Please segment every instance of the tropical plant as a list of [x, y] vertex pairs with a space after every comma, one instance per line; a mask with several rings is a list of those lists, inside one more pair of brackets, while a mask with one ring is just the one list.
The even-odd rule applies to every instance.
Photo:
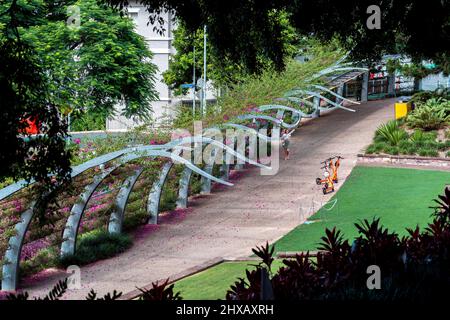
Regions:
[[415, 93], [412, 97], [410, 101], [416, 104], [422, 104], [426, 102], [428, 100], [434, 98], [439, 99], [437, 98], [442, 98], [448, 100], [450, 100], [450, 89], [448, 88], [438, 88], [433, 91], [422, 91]]
[[[58, 281], [58, 283], [50, 290], [46, 296], [42, 298], [40, 297], [34, 297], [34, 300], [54, 301], [58, 300], [64, 296], [67, 291], [68, 287], [68, 278]], [[96, 292], [92, 288], [86, 297], [86, 300], [116, 300], [121, 297], [122, 293], [115, 290], [111, 294], [109, 292], [102, 297], [98, 297]], [[29, 300], [29, 294], [26, 290], [25, 292], [16, 293], [16, 294], [12, 293], [7, 295], [6, 298], [8, 300], [15, 300], [13, 301], [22, 300]]]
[[413, 128], [418, 128], [426, 131], [439, 129], [443, 126], [450, 121], [450, 101], [439, 98], [437, 99], [433, 98], [428, 100], [423, 104], [418, 105], [407, 117], [407, 125]]
[[168, 285], [170, 279], [166, 279], [165, 281], [159, 284], [157, 283], [152, 283], [152, 287], [150, 289], [142, 288], [137, 288], [143, 293], [139, 298], [140, 300], [155, 301], [162, 301], [181, 300], [182, 298], [179, 292], [174, 293], [173, 288], [174, 290], [174, 284]]
[[403, 129], [399, 128], [397, 121], [392, 120], [384, 124], [380, 125], [377, 130], [375, 135], [380, 137], [385, 141], [389, 143], [393, 146], [397, 146], [400, 142], [401, 141], [407, 138], [407, 134]]
[[[174, 36], [173, 45], [177, 52], [171, 58], [168, 70], [163, 73], [164, 82], [177, 94], [185, 93], [186, 89], [181, 89], [180, 85], [193, 82], [193, 75], [194, 57], [196, 62], [195, 67], [196, 77], [195, 84], [202, 75], [203, 69], [203, 27], [195, 31], [188, 30], [182, 20], [178, 20]], [[249, 72], [246, 68], [244, 64], [235, 62], [228, 58], [218, 57], [213, 47], [208, 44], [207, 49], [208, 77], [213, 83], [216, 88], [234, 84], [245, 79]], [[281, 28], [281, 41], [286, 52], [286, 58], [292, 58], [298, 51], [297, 45], [299, 38], [295, 30], [289, 23], [289, 15], [284, 11], [274, 11], [269, 18], [278, 22], [278, 20]], [[256, 72], [261, 74], [263, 70], [273, 68], [273, 62], [264, 54], [259, 52], [258, 59], [261, 66]], [[195, 48], [195, 58], [194, 55], [194, 46]]]

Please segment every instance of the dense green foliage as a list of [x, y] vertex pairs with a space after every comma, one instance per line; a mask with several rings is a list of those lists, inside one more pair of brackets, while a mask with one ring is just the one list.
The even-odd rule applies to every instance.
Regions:
[[377, 130], [374, 137], [373, 143], [366, 148], [366, 153], [370, 154], [377, 153], [385, 153], [393, 155], [403, 154], [406, 155], [414, 155], [434, 157], [441, 156], [448, 156], [450, 147], [450, 141], [446, 128], [450, 122], [450, 102], [446, 99], [448, 95], [443, 95], [442, 92], [419, 92], [414, 95], [412, 99], [415, 107], [404, 119], [396, 120], [392, 120], [387, 123], [380, 126]]
[[[196, 84], [203, 73], [203, 65], [204, 35], [203, 28], [192, 33], [185, 27], [182, 21], [179, 21], [177, 27], [174, 31], [174, 39], [172, 44], [177, 51], [171, 58], [168, 70], [163, 73], [165, 83], [177, 93], [184, 92], [179, 86], [186, 83], [192, 83], [193, 75], [194, 57], [195, 61]], [[244, 79], [248, 72], [242, 62], [235, 62], [227, 58], [224, 59], [218, 55], [213, 46], [207, 44], [207, 69], [208, 79], [217, 87], [226, 86], [240, 81]], [[271, 19], [275, 20], [281, 25], [282, 29], [281, 35], [286, 57], [293, 57], [298, 51], [299, 38], [295, 30], [289, 23], [289, 18], [287, 13], [282, 11], [274, 11], [271, 15]], [[257, 70], [259, 74], [264, 70], [275, 67], [272, 62], [259, 52], [258, 60], [262, 66]], [[195, 57], [194, 54], [194, 46], [195, 48]]]
[[421, 129], [426, 131], [439, 129], [446, 125], [450, 123], [450, 101], [442, 98], [434, 99], [436, 98], [432, 98], [423, 103], [418, 103], [415, 108], [407, 117], [407, 123], [409, 127]]
[[[149, 61], [152, 56], [144, 40], [133, 31], [133, 22], [112, 9], [99, 6], [96, 0], [66, 1], [51, 2], [40, 0], [25, 1], [19, 0], [8, 0], [0, 3], [0, 59], [2, 63], [0, 82], [2, 89], [0, 93], [2, 140], [3, 151], [1, 157], [0, 181], [7, 179], [34, 178], [48, 189], [54, 185], [49, 182], [55, 177], [47, 176], [51, 171], [59, 182], [69, 177], [69, 154], [65, 148], [66, 123], [61, 120], [61, 115], [73, 111], [73, 120], [90, 110], [101, 112], [105, 116], [113, 113], [118, 103], [124, 103], [123, 115], [144, 118], [149, 117], [150, 101], [157, 97], [153, 84], [156, 67]], [[79, 5], [82, 23], [79, 28], [66, 23], [69, 13], [69, 5]], [[36, 121], [42, 135], [29, 139], [24, 131], [27, 125], [27, 119]]]
[[129, 235], [123, 234], [110, 234], [108, 231], [96, 230], [82, 235], [78, 241], [76, 253], [73, 255], [61, 257], [59, 262], [62, 266], [77, 265], [83, 265], [102, 259], [106, 259], [124, 251], [132, 245], [132, 241]]
[[[66, 128], [59, 118], [57, 106], [52, 102], [51, 93], [48, 89], [45, 74], [35, 47], [25, 42], [20, 36], [19, 29], [39, 23], [38, 19], [24, 8], [22, 3], [15, 1], [9, 1], [0, 5], [0, 59], [1, 63], [0, 74], [0, 127], [2, 131], [0, 135], [2, 150], [0, 154], [0, 182], [7, 178], [17, 180], [21, 178], [30, 179], [35, 178], [46, 191], [42, 190], [41, 194], [45, 194], [54, 188], [53, 177], [47, 175], [52, 171], [59, 181], [67, 180], [70, 167], [68, 152], [64, 150], [65, 144], [64, 139]], [[22, 139], [19, 134], [24, 132], [27, 125], [27, 119], [39, 121], [43, 135], [32, 139]]]
[[[260, 54], [272, 60], [276, 66], [281, 67], [286, 56], [281, 39], [282, 28], [279, 21], [271, 20], [271, 14], [275, 11], [285, 10], [290, 16], [292, 23], [301, 34], [313, 34], [323, 40], [328, 40], [337, 37], [345, 48], [350, 50], [354, 59], [363, 60], [374, 60], [386, 53], [402, 53], [412, 57], [413, 61], [432, 59], [441, 70], [449, 72], [448, 53], [450, 26], [450, 5], [449, 1], [433, 0], [427, 1], [399, 0], [356, 0], [341, 2], [326, 0], [315, 0], [275, 1], [235, 0], [224, 2], [212, 1], [152, 0], [140, 0], [139, 2], [147, 6], [153, 21], [157, 21], [158, 14], [164, 9], [175, 11], [177, 15], [185, 24], [188, 30], [193, 31], [201, 29], [204, 24], [208, 25], [211, 42], [220, 57], [243, 63], [250, 71], [257, 71], [261, 66], [258, 59]], [[379, 5], [381, 12], [381, 29], [370, 30], [365, 24], [370, 15], [366, 12], [370, 5]], [[110, 4], [117, 5], [125, 5], [128, 0], [102, 0]]]
[[48, 6], [43, 0], [34, 0], [31, 9], [39, 13], [40, 21], [38, 25], [21, 30], [22, 38], [35, 47], [45, 72], [48, 76], [47, 84], [55, 103], [63, 113], [74, 112], [74, 119], [80, 114], [92, 110], [110, 115], [116, 112], [117, 104], [124, 103], [123, 115], [130, 117], [149, 118], [151, 109], [150, 102], [158, 97], [154, 85], [156, 66], [150, 62], [152, 55], [146, 45], [144, 38], [135, 33], [133, 20], [121, 15], [112, 9], [100, 7], [96, 0], [65, 1], [64, 6], [56, 7], [58, 11], [71, 13], [69, 4], [79, 7], [80, 21], [80, 26], [68, 24], [65, 19], [56, 20], [52, 18], [54, 14], [54, 8]]

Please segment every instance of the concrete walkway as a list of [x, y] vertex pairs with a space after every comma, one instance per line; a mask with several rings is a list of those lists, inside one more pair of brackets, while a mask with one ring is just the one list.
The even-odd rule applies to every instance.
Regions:
[[[259, 168], [250, 168], [243, 171], [233, 187], [220, 187], [210, 195], [201, 197], [190, 203], [190, 209], [177, 215], [163, 219], [160, 225], [139, 236], [132, 248], [119, 256], [82, 267], [81, 272], [82, 289], [69, 291], [66, 297], [71, 299], [84, 298], [91, 287], [101, 294], [115, 289], [125, 293], [160, 279], [169, 277], [217, 257], [233, 258], [251, 255], [252, 248], [267, 241], [272, 242], [281, 237], [303, 221], [329, 199], [331, 195], [323, 196], [320, 187], [315, 184], [315, 178], [321, 175], [320, 162], [332, 155], [339, 154], [345, 158], [341, 164], [339, 185], [342, 185], [356, 163], [356, 155], [369, 144], [378, 125], [394, 117], [393, 107], [394, 99], [366, 103], [356, 107], [356, 113], [339, 110], [326, 114], [318, 119], [307, 121], [295, 132], [291, 139], [291, 160], [285, 161], [281, 159], [279, 173], [273, 176], [261, 176]], [[24, 289], [29, 291], [31, 295], [41, 295], [61, 277], [61, 273], [34, 283], [28, 283]]]

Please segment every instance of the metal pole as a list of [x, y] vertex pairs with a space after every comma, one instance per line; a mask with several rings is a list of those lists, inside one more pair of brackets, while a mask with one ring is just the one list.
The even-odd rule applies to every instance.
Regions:
[[[195, 100], [196, 82], [195, 61], [195, 46], [194, 44], [193, 53], [193, 79], [192, 96], [193, 102], [192, 100], [193, 105], [192, 107], [193, 117], [195, 117], [195, 113], [196, 105]], [[195, 42], [195, 39], [194, 40]]]
[[206, 37], [207, 28], [205, 24], [204, 29], [204, 63], [203, 82], [203, 115], [207, 114], [206, 113], [206, 85], [207, 77], [206, 75], [207, 69], [206, 65], [207, 59], [206, 51], [207, 47], [207, 35]]

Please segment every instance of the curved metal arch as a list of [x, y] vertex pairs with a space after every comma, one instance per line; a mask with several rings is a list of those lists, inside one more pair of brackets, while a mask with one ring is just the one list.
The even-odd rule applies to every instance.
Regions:
[[289, 111], [293, 113], [293, 118], [296, 119], [294, 123], [290, 124], [292, 127], [297, 126], [300, 122], [302, 117], [307, 116], [304, 112], [301, 111], [291, 107], [282, 105], [263, 105], [258, 108], [262, 111], [271, 110], [275, 109], [279, 111], [283, 109], [283, 113], [277, 114], [277, 118], [278, 118], [282, 119], [285, 111]]
[[339, 71], [348, 71], [357, 70], [364, 71], [368, 71], [368, 69], [367, 68], [355, 67], [350, 67], [352, 66], [347, 67], [343, 67], [343, 65], [349, 65], [347, 64], [342, 64], [336, 65], [336, 64], [328, 68], [322, 70], [317, 73], [307, 80], [305, 81], [310, 81], [318, 78], [327, 74], [328, 74]]
[[221, 175], [221, 179], [225, 180], [229, 180], [230, 166], [229, 164], [225, 163], [224, 162], [221, 166], [220, 171]]
[[[132, 152], [143, 147], [132, 147], [102, 155], [72, 168], [71, 178], [73, 178], [87, 170], [93, 167], [101, 165]], [[145, 146], [146, 150], [167, 150], [179, 145], [190, 141], [195, 142], [211, 142], [216, 144], [220, 142], [204, 137], [197, 136], [193, 137], [188, 137], [175, 140], [163, 145]], [[0, 201], [10, 196], [16, 192], [35, 182], [33, 178], [28, 184], [26, 180], [21, 180], [4, 188], [0, 189]], [[268, 168], [260, 164], [252, 162], [247, 159], [243, 160], [257, 166]], [[233, 154], [234, 150], [227, 150]], [[234, 155], [238, 157], [242, 157], [238, 154]], [[228, 147], [222, 144], [224, 148]]]
[[[85, 171], [91, 168], [107, 162], [117, 158], [128, 152], [131, 148], [125, 149], [118, 151], [113, 152], [97, 157], [77, 166], [72, 168], [71, 177], [73, 178]], [[25, 180], [21, 180], [2, 189], [0, 189], [0, 201], [7, 197], [11, 196], [11, 195], [36, 181], [33, 178], [28, 184]]]
[[279, 125], [284, 128], [291, 129], [297, 126], [298, 124], [299, 123], [290, 124], [286, 123], [283, 121], [269, 116], [263, 115], [258, 115], [249, 114], [245, 115], [242, 115], [237, 117], [237, 118], [242, 120], [251, 119], [261, 119], [273, 122], [275, 126], [276, 125]]
[[153, 183], [152, 187], [148, 196], [147, 208], [147, 212], [149, 216], [148, 224], [157, 224], [158, 220], [159, 207], [160, 203], [160, 199], [163, 187], [166, 181], [168, 174], [174, 163], [171, 161], [165, 163], [159, 175], [157, 180]]
[[35, 201], [29, 208], [21, 214], [21, 220], [15, 226], [16, 235], [9, 238], [8, 244], [8, 248], [5, 253], [2, 271], [2, 282], [1, 291], [15, 291], [17, 287], [19, 274], [20, 257], [25, 236], [34, 214]]
[[226, 127], [231, 127], [244, 130], [244, 131], [248, 131], [255, 135], [259, 138], [263, 139], [265, 141], [271, 141], [271, 138], [259, 132], [253, 128], [248, 127], [244, 125], [232, 123], [226, 123], [222, 125]]
[[137, 170], [136, 169], [135, 173], [127, 178], [122, 185], [115, 200], [115, 208], [113, 212], [110, 217], [108, 225], [108, 232], [111, 234], [121, 234], [122, 230], [123, 223], [125, 212], [129, 197], [136, 182], [141, 175], [145, 168], [141, 168]]
[[246, 115], [241, 115], [237, 116], [238, 119], [243, 120], [251, 120], [256, 119], [254, 120], [261, 119], [273, 122], [273, 123], [280, 124], [282, 123], [282, 120], [274, 118], [270, 116], [259, 114], [244, 114]]
[[[312, 107], [313, 105], [314, 104], [306, 99], [294, 96], [284, 96], [286, 97], [278, 98], [274, 99], [274, 101], [288, 102], [292, 102], [298, 104], [304, 104]], [[302, 117], [307, 118], [311, 117], [311, 115], [307, 113], [302, 112]]]
[[353, 104], [360, 105], [360, 103], [346, 98], [341, 95], [337, 94], [337, 93], [322, 86], [318, 85], [314, 85], [312, 86], [323, 91], [327, 92], [331, 94], [337, 98], [341, 100], [343, 100]]
[[185, 167], [180, 178], [179, 183], [178, 196], [176, 204], [177, 204], [177, 208], [187, 208], [187, 201], [188, 197], [190, 180], [193, 172], [190, 168], [186, 167]]
[[[167, 144], [169, 148], [173, 148], [182, 144], [189, 143], [208, 143], [213, 144], [225, 150], [229, 153], [235, 156], [243, 161], [262, 168], [271, 170], [271, 168], [259, 163], [252, 160], [235, 151], [235, 150], [217, 140], [211, 138], [199, 136], [194, 136], [190, 137], [187, 137], [175, 140]], [[146, 148], [145, 146], [140, 148]]]
[[[138, 158], [151, 156], [158, 157], [158, 156], [172, 159], [172, 160], [181, 162], [202, 176], [206, 176], [217, 182], [228, 185], [234, 185], [232, 184], [217, 178], [213, 176], [193, 165], [188, 161], [175, 154], [160, 150], [155, 150], [154, 148], [142, 146], [144, 147], [140, 147], [134, 148], [133, 152], [126, 154], [125, 158], [120, 160], [122, 162], [112, 169], [107, 171], [98, 178], [101, 181], [96, 181], [85, 188], [85, 192], [81, 195], [79, 204], [75, 204], [71, 211], [71, 214], [67, 220], [63, 235], [63, 242], [61, 246], [61, 256], [66, 255], [75, 254], [76, 242], [78, 234], [78, 229], [87, 203], [101, 182], [113, 171], [122, 165]], [[148, 205], [147, 209], [150, 215], [153, 215], [155, 207]], [[159, 206], [159, 201], [157, 207]]]
[[263, 111], [277, 109], [277, 110], [281, 109], [295, 113], [301, 116], [307, 115], [301, 111], [291, 107], [282, 105], [263, 105], [258, 107], [261, 111]]
[[[343, 109], [347, 111], [356, 112], [354, 109], [352, 109], [345, 107], [330, 100], [319, 93], [313, 91], [305, 90], [299, 90], [302, 91], [306, 94], [312, 95], [318, 98], [322, 99], [328, 103], [334, 106], [334, 107]], [[322, 108], [320, 109], [323, 110], [328, 110], [330, 109]]]
[[75, 251], [77, 238], [79, 226], [87, 205], [93, 194], [97, 188], [106, 177], [113, 171], [120, 166], [115, 166], [106, 170], [99, 175], [95, 176], [94, 180], [91, 184], [87, 185], [77, 201], [72, 207], [63, 232], [63, 239], [60, 250], [60, 256], [74, 255]]
[[[216, 148], [213, 148], [210, 155], [211, 163], [206, 164], [204, 168], [205, 172], [206, 172], [211, 175], [213, 174], [214, 165], [216, 161], [216, 159], [219, 154], [219, 153]], [[211, 180], [202, 176], [201, 179], [201, 193], [204, 194], [209, 194], [211, 191], [211, 184], [212, 184]]]
[[[311, 108], [314, 108], [314, 102], [308, 100], [308, 98], [304, 98], [301, 96], [305, 95], [297, 90], [290, 90], [292, 91], [283, 98], [278, 98], [281, 99], [287, 99], [297, 103], [302, 103]], [[311, 117], [311, 114], [309, 113], [304, 116], [305, 117]]]

